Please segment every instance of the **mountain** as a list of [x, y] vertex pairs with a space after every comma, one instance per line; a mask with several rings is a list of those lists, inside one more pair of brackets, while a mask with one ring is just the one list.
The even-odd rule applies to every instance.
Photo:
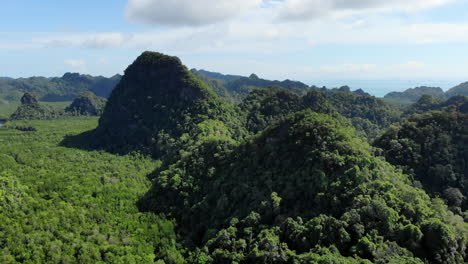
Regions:
[[227, 89], [230, 93], [239, 94], [246, 94], [254, 88], [266, 88], [270, 86], [278, 86], [299, 94], [304, 94], [309, 88], [309, 86], [301, 82], [288, 80], [280, 81], [275, 80], [275, 81], [268, 80], [259, 78], [256, 74], [252, 74], [248, 77], [243, 77], [236, 80], [231, 81], [226, 84]]
[[125, 74], [110, 96], [96, 130], [92, 133], [96, 144], [114, 152], [127, 152], [133, 150], [137, 150], [159, 156], [167, 152], [165, 148], [169, 143], [177, 140], [183, 135], [199, 127], [202, 123], [216, 120], [227, 126], [232, 133], [238, 136], [242, 134], [238, 114], [233, 107], [220, 98], [182, 64], [179, 58], [153, 52], [144, 52], [125, 70]]
[[383, 98], [396, 100], [401, 101], [408, 101], [415, 102], [419, 100], [422, 95], [429, 95], [436, 98], [441, 99], [447, 99], [459, 95], [468, 96], [468, 82], [465, 82], [454, 87], [445, 92], [441, 88], [435, 87], [425, 87], [425, 86], [408, 89], [402, 92], [392, 92], [388, 94]]
[[51, 107], [40, 103], [39, 102], [35, 94], [31, 93], [25, 93], [21, 99], [21, 104], [11, 116], [10, 116], [9, 120], [42, 120], [53, 119], [61, 114], [57, 112]]
[[384, 98], [390, 99], [403, 100], [409, 100], [414, 102], [418, 100], [423, 95], [430, 95], [434, 97], [442, 99], [446, 97], [445, 96], [444, 92], [441, 88], [437, 87], [432, 87], [420, 86], [422, 87], [411, 88], [406, 90], [402, 92], [391, 92], [384, 96]]
[[153, 187], [139, 203], [141, 210], [163, 214], [176, 219], [179, 233], [191, 251], [187, 263], [371, 263], [422, 263], [424, 259], [430, 263], [456, 263], [462, 261], [464, 257], [466, 226], [456, 224], [457, 218], [450, 219], [451, 213], [442, 206], [433, 206], [441, 201], [430, 199], [424, 192], [410, 184], [409, 178], [380, 158], [373, 156], [371, 147], [356, 136], [353, 129], [346, 124], [327, 115], [306, 110], [289, 116], [273, 124], [256, 136], [238, 144], [223, 136], [200, 137], [184, 151], [184, 155], [165, 170], [156, 172], [153, 176]]
[[446, 97], [452, 97], [458, 95], [468, 96], [468, 82], [466, 82], [461, 84], [460, 84], [450, 89], [446, 92]]
[[108, 97], [110, 93], [120, 79], [121, 75], [116, 75], [110, 78], [106, 78], [101, 76], [94, 77], [89, 75], [84, 75], [76, 73], [66, 73], [61, 77], [48, 78], [42, 77], [35, 77], [14, 79], [8, 78], [0, 78], [0, 98], [9, 101], [18, 101], [24, 92], [33, 92], [43, 101], [71, 101], [81, 93], [86, 91], [90, 91], [101, 97]]
[[105, 105], [107, 100], [104, 98], [96, 96], [93, 92], [85, 92], [81, 94], [76, 98], [75, 98], [71, 105], [65, 109], [65, 112], [70, 113], [74, 115], [85, 115], [96, 116], [102, 114]]
[[236, 75], [226, 75], [216, 72], [207, 71], [202, 69], [198, 70], [196, 69], [192, 69], [191, 72], [198, 76], [200, 75], [204, 75], [205, 76], [213, 79], [217, 79], [227, 81], [233, 81], [241, 78], [244, 76]]
[[465, 113], [468, 108], [468, 97], [460, 95], [454, 96], [444, 101], [444, 100], [433, 97], [429, 95], [423, 95], [418, 101], [406, 108], [403, 115], [406, 117], [410, 116], [413, 114], [420, 114], [436, 110], [441, 111], [439, 110], [452, 111], [460, 111]]
[[192, 72], [203, 81], [214, 91], [220, 96], [227, 99], [232, 102], [239, 102], [249, 93], [256, 88], [265, 88], [273, 86], [282, 87], [295, 93], [303, 95], [309, 90], [309, 86], [301, 82], [288, 80], [280, 81], [273, 81], [259, 78], [256, 74], [252, 74], [248, 77], [233, 75], [225, 75], [218, 73], [201, 70], [200, 71], [193, 69]]
[[375, 138], [383, 129], [400, 120], [401, 112], [398, 108], [387, 104], [381, 99], [367, 95], [360, 95], [344, 88], [338, 89], [315, 89], [302, 96], [292, 92], [284, 88], [272, 86], [267, 88], [260, 89], [260, 88], [255, 89], [243, 99], [239, 106], [242, 112], [245, 116], [245, 126], [248, 131], [254, 134], [259, 132], [276, 121], [286, 117], [295, 112], [307, 109], [310, 109], [316, 112], [329, 114], [338, 119], [348, 118], [358, 131], [370, 139]]

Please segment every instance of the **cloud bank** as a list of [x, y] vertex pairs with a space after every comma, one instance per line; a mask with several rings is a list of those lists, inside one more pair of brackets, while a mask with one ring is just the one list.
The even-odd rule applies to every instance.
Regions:
[[137, 23], [161, 25], [184, 25], [195, 26], [211, 24], [229, 19], [237, 16], [250, 9], [259, 7], [263, 0], [129, 0], [125, 12], [126, 17], [131, 21]]
[[284, 20], [302, 21], [330, 15], [339, 15], [344, 16], [349, 15], [360, 14], [368, 12], [412, 12], [432, 8], [446, 4], [454, 0], [286, 0], [279, 10], [279, 17]]

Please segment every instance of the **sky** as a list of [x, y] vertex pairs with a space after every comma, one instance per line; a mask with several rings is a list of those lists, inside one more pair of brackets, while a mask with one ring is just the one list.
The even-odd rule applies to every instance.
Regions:
[[398, 90], [418, 85], [440, 86], [446, 89], [468, 79], [468, 0], [97, 0], [64, 1], [60, 0], [1, 0], [0, 5], [0, 76], [16, 77], [43, 76], [60, 76], [67, 72], [77, 72], [95, 75], [111, 76], [124, 70], [140, 54], [146, 50], [157, 51], [180, 57], [188, 67], [232, 74], [249, 75], [253, 73], [267, 79], [294, 79], [310, 84], [327, 85], [354, 84], [355, 88], [365, 87], [370, 93], [379, 94], [391, 89]]

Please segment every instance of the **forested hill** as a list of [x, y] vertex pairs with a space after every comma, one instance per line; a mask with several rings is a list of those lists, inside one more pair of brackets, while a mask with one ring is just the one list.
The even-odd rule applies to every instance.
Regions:
[[230, 100], [238, 102], [246, 95], [256, 88], [266, 88], [272, 86], [278, 86], [286, 89], [298, 94], [304, 94], [311, 89], [309, 86], [301, 82], [288, 80], [280, 81], [275, 80], [273, 81], [260, 78], [255, 74], [251, 74], [249, 77], [233, 75], [225, 75], [218, 73], [201, 70], [192, 69], [192, 72], [211, 87], [217, 94]]
[[416, 102], [420, 99], [422, 95], [429, 95], [439, 99], [448, 99], [451, 97], [459, 95], [468, 96], [468, 81], [452, 88], [445, 92], [441, 88], [437, 87], [428, 87], [424, 86], [413, 88], [408, 89], [402, 92], [391, 92], [384, 96], [384, 98], [397, 100], [404, 101]]
[[[386, 129], [389, 125], [400, 120], [401, 112], [377, 98], [361, 93], [353, 93], [346, 87], [332, 90], [313, 89], [302, 95], [281, 87], [256, 88], [237, 105], [227, 103], [184, 66], [178, 58], [154, 52], [145, 52], [128, 67], [121, 81], [111, 95], [96, 130], [89, 132], [87, 140], [101, 148], [120, 153], [136, 151], [151, 154], [163, 162], [150, 176], [153, 186], [138, 202], [140, 210], [165, 216], [176, 221], [176, 231], [184, 248], [181, 254], [185, 260], [164, 259], [165, 263], [428, 263], [462, 263], [467, 260], [465, 249], [468, 236], [468, 227], [458, 211], [448, 210], [444, 201], [419, 189], [413, 180], [379, 156], [377, 151], [366, 142], [363, 136], [373, 137], [368, 131]], [[259, 81], [254, 74], [249, 79]]]
[[[255, 75], [244, 77], [214, 79], [189, 70], [179, 58], [155, 52], [143, 52], [127, 69], [106, 102], [88, 91], [80, 94], [59, 116], [50, 119], [46, 104], [30, 93], [25, 93], [17, 110], [0, 130], [0, 263], [110, 263], [213, 264], [453, 264], [468, 263], [468, 168], [468, 97], [456, 96], [446, 100], [424, 95], [410, 107], [402, 109], [359, 90], [352, 92], [348, 86], [332, 89], [309, 87], [296, 91], [294, 82], [278, 82], [288, 87], [274, 86], [260, 87], [268, 82]], [[256, 84], [238, 93], [227, 88], [236, 83]], [[67, 80], [82, 79], [82, 75], [66, 75]]]
[[414, 177], [430, 194], [444, 198], [453, 211], [468, 218], [466, 211], [468, 207], [468, 179], [468, 97], [458, 96], [443, 102], [431, 101], [425, 96], [418, 101], [415, 113], [408, 118], [392, 127], [375, 141], [375, 145], [383, 150], [384, 155], [389, 162], [400, 167], [405, 172]]
[[99, 76], [84, 75], [76, 73], [66, 73], [61, 77], [48, 78], [42, 77], [35, 77], [14, 79], [10, 78], [0, 78], [0, 99], [8, 101], [18, 101], [25, 92], [33, 92], [43, 101], [71, 101], [80, 94], [84, 92], [89, 91], [101, 97], [108, 97], [115, 86], [121, 79], [121, 75], [115, 75], [110, 78]]
[[229, 104], [216, 95], [208, 86], [197, 78], [182, 64], [179, 58], [169, 56], [154, 52], [145, 52], [136, 59], [134, 63], [127, 68], [122, 79], [112, 93], [105, 108], [97, 129], [93, 134], [94, 144], [112, 151], [123, 153], [133, 150], [137, 150], [159, 156], [168, 152], [167, 146], [185, 133], [189, 133], [208, 120], [219, 120], [228, 127], [231, 133], [239, 136], [243, 133], [240, 123], [239, 113]]
[[227, 74], [227, 75], [221, 73], [208, 71], [206, 70], [201, 69], [199, 70], [195, 69], [191, 69], [191, 70], [195, 75], [200, 76], [198, 75], [203, 75], [210, 78], [215, 79], [217, 79], [227, 81], [233, 81], [244, 77], [245, 76], [235, 75], [231, 75]]

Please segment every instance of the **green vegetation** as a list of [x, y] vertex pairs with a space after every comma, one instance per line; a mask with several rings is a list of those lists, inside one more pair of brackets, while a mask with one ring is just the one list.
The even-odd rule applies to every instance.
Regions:
[[[9, 102], [1, 103], [0, 101], [0, 119], [8, 119], [16, 110], [20, 104], [19, 102]], [[44, 105], [46, 105], [50, 107], [56, 111], [56, 112], [60, 112], [65, 111], [63, 110], [73, 102], [70, 101], [66, 101], [62, 102], [40, 102]]]
[[261, 88], [265, 88], [273, 86], [281, 87], [295, 93], [302, 95], [309, 91], [310, 87], [304, 83], [290, 80], [280, 81], [272, 81], [259, 78], [257, 75], [253, 74], [249, 77], [238, 76], [234, 75], [225, 75], [218, 73], [201, 70], [192, 69], [192, 72], [203, 81], [216, 93], [220, 96], [232, 102], [239, 102], [254, 89]]
[[432, 87], [420, 86], [422, 87], [411, 88], [406, 90], [402, 92], [393, 92], [389, 93], [384, 97], [387, 99], [401, 100], [403, 101], [407, 100], [413, 102], [419, 100], [422, 95], [429, 95], [438, 98], [442, 99], [446, 97], [445, 96], [444, 92], [441, 88], [437, 87]]
[[181, 62], [177, 57], [172, 57], [153, 52], [146, 52], [137, 58], [135, 62], [127, 68], [121, 81], [117, 86], [110, 97], [97, 129], [90, 135], [94, 140], [93, 145], [115, 152], [124, 153], [134, 150], [150, 153], [157, 157], [169, 153], [173, 142], [183, 134], [195, 129], [199, 123], [208, 120], [218, 120], [224, 122], [234, 134], [240, 137], [244, 132], [241, 128], [239, 119], [234, 107], [221, 99], [201, 81], [192, 74]]
[[427, 87], [425, 86], [408, 89], [402, 92], [392, 92], [385, 95], [385, 99], [393, 100], [393, 102], [399, 102], [404, 103], [408, 101], [412, 102], [416, 102], [424, 95], [428, 95], [440, 99], [447, 99], [451, 98], [455, 96], [468, 96], [468, 81], [452, 88], [445, 92], [441, 88], [437, 87]]
[[[332, 89], [309, 87], [293, 81], [266, 81], [253, 74], [249, 78], [187, 69], [178, 58], [154, 52], [145, 52], [129, 66], [107, 102], [87, 90], [70, 103], [51, 106], [26, 93], [12, 118], [0, 128], [0, 263], [53, 263], [262, 264], [268, 263], [301, 264], [349, 263], [354, 264], [425, 264], [467, 263], [468, 223], [467, 180], [468, 148], [468, 97], [456, 96], [445, 101], [423, 94], [417, 102], [403, 109], [389, 104], [360, 90], [352, 92], [348, 86]], [[0, 100], [0, 117], [9, 116], [17, 105]], [[67, 75], [66, 79], [83, 79], [82, 75]], [[102, 114], [101, 118], [86, 116]]]
[[397, 108], [387, 104], [380, 99], [367, 95], [360, 95], [347, 90], [333, 89], [335, 90], [321, 89], [317, 89], [310, 91], [303, 96], [300, 96], [280, 87], [270, 87], [265, 89], [255, 89], [244, 99], [240, 105], [242, 111], [246, 116], [246, 128], [252, 133], [256, 133], [264, 129], [274, 121], [285, 117], [295, 112], [306, 109], [311, 109], [316, 112], [329, 114], [339, 119], [345, 117], [349, 119], [355, 127], [365, 136], [371, 139], [376, 137], [382, 129], [386, 128], [391, 124], [400, 120], [401, 111]]
[[37, 128], [37, 132], [23, 132], [0, 127], [0, 263], [154, 263], [156, 259], [162, 259], [169, 263], [180, 263], [173, 223], [150, 213], [139, 213], [134, 203], [150, 185], [145, 175], [159, 165], [155, 162], [139, 155], [117, 156], [103, 152], [94, 151], [88, 152], [58, 146], [66, 135], [72, 135], [94, 128], [97, 124], [97, 118], [69, 118], [65, 120], [29, 121], [17, 121], [7, 123], [7, 127], [16, 126], [31, 126]]
[[408, 178], [380, 159], [372, 156], [370, 147], [356, 136], [349, 126], [327, 115], [304, 111], [295, 114], [269, 127], [257, 136], [239, 145], [229, 137], [227, 131], [218, 125], [216, 130], [205, 130], [186, 145], [181, 158], [165, 170], [158, 170], [154, 175], [153, 188], [138, 204], [146, 211], [164, 213], [177, 219], [179, 231], [186, 239], [186, 243], [192, 250], [188, 257], [195, 263], [251, 263], [307, 263], [316, 259], [316, 254], [329, 250], [335, 254], [326, 257], [331, 261], [343, 260], [343, 256], [352, 256], [356, 262], [366, 259], [379, 263], [422, 263], [421, 258], [435, 263], [447, 261], [451, 263], [463, 261], [465, 244], [468, 229], [462, 218], [451, 213], [441, 201], [430, 199], [423, 191], [411, 186]]
[[443, 197], [456, 213], [460, 214], [468, 208], [466, 198], [468, 194], [468, 170], [466, 166], [468, 159], [468, 114], [450, 110], [446, 107], [445, 111], [433, 111], [421, 114], [415, 114], [400, 124], [394, 126], [375, 142], [376, 146], [382, 148], [385, 156], [389, 162], [400, 166], [403, 170], [420, 182], [429, 193]]
[[46, 105], [40, 104], [35, 95], [31, 93], [25, 93], [21, 99], [21, 104], [16, 110], [9, 118], [11, 120], [44, 120], [57, 118], [61, 114], [55, 111], [52, 107]]
[[106, 99], [101, 97], [96, 96], [93, 92], [85, 92], [76, 97], [72, 104], [65, 109], [65, 112], [74, 115], [85, 115], [96, 116], [101, 115], [104, 109], [106, 103]]
[[385, 98], [386, 97], [382, 98], [383, 101], [388, 104], [397, 106], [401, 107], [405, 107], [409, 106], [415, 102], [407, 99], [401, 99]]
[[90, 91], [101, 97], [108, 97], [115, 86], [119, 81], [121, 77], [120, 75], [116, 75], [110, 78], [106, 78], [101, 76], [95, 77], [88, 75], [83, 75], [76, 73], [67, 73], [60, 77], [53, 78], [37, 77], [13, 79], [9, 78], [0, 78], [0, 100], [9, 101], [17, 101], [26, 92], [33, 92], [43, 101], [71, 101], [81, 93], [86, 91]]
[[468, 82], [464, 82], [464, 83], [458, 85], [450, 89], [446, 92], [446, 98], [448, 98], [459, 95], [466, 96], [468, 96]]

